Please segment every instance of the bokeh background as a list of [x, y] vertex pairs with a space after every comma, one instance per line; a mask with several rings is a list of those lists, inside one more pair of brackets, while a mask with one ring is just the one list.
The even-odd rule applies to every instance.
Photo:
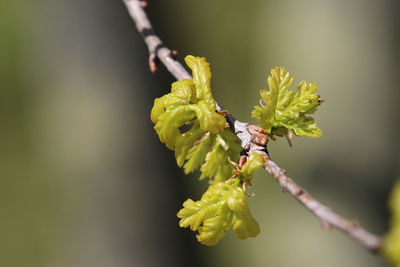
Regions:
[[[254, 179], [256, 197], [249, 200], [253, 214], [262, 227], [258, 238], [239, 241], [230, 232], [217, 247], [210, 248], [199, 245], [191, 231], [179, 228], [176, 213], [186, 198], [198, 199], [207, 186], [195, 176], [187, 177], [177, 168], [173, 154], [159, 142], [149, 119], [153, 99], [168, 91], [173, 78], [163, 67], [154, 75], [147, 69], [147, 51], [121, 1], [91, 0], [70, 0], [4, 1], [0, 2], [0, 236], [0, 267], [109, 267], [208, 266], [353, 267], [387, 266], [383, 260], [369, 253], [339, 232], [323, 230], [316, 219], [288, 195], [283, 193], [271, 177], [260, 171]], [[313, 195], [344, 216], [358, 219], [368, 230], [382, 235], [388, 228], [386, 201], [392, 183], [399, 174], [399, 87], [400, 5], [398, 0], [357, 0], [343, 1], [323, 0], [181, 1], [151, 1], [148, 11], [156, 30], [167, 45], [179, 51], [181, 57], [190, 54], [207, 57], [213, 69], [213, 89], [216, 99], [239, 119], [249, 121], [252, 107], [258, 103], [260, 89], [265, 88], [267, 74], [273, 66], [282, 65], [289, 69], [298, 82], [302, 79], [319, 82], [319, 92], [325, 100], [316, 117], [325, 134], [321, 139], [295, 138], [292, 149], [282, 139], [268, 146], [273, 158]]]

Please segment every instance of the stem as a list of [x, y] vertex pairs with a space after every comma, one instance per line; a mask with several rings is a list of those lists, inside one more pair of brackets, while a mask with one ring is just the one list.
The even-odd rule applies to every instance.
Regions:
[[333, 227], [340, 230], [356, 241], [361, 245], [372, 252], [376, 252], [380, 249], [382, 242], [381, 238], [363, 229], [357, 221], [350, 221], [335, 213], [329, 208], [320, 203], [290, 178], [286, 175], [286, 171], [280, 168], [274, 161], [267, 158], [264, 169], [276, 179], [284, 191], [288, 192], [298, 201], [311, 212], [321, 221], [323, 228], [328, 229]]
[[[254, 153], [258, 153], [264, 156], [265, 160], [265, 164], [264, 169], [274, 177], [284, 191], [289, 193], [299, 202], [319, 219], [325, 229], [337, 228], [371, 252], [375, 252], [379, 250], [382, 244], [381, 238], [367, 231], [354, 221], [350, 221], [340, 216], [319, 202], [309, 194], [305, 190], [286, 175], [286, 171], [279, 167], [269, 156], [266, 147], [268, 137], [259, 126], [252, 124], [236, 120], [229, 112], [225, 117], [231, 129], [241, 142], [242, 148], [247, 155]], [[143, 8], [142, 2], [137, 0], [123, 0], [128, 10], [131, 17], [134, 21], [137, 29], [142, 35], [149, 51], [149, 61], [150, 69], [153, 73], [157, 68], [157, 59], [161, 61], [162, 63], [177, 80], [188, 79], [192, 79], [191, 75], [184, 68], [175, 58], [176, 53], [165, 46], [155, 32]], [[223, 109], [217, 102], [217, 111], [222, 111]]]

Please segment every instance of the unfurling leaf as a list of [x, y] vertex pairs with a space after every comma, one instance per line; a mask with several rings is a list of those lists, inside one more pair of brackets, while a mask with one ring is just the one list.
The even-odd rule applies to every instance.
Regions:
[[232, 176], [234, 170], [234, 166], [230, 162], [238, 160], [240, 149], [239, 144], [235, 142], [236, 137], [228, 130], [225, 130], [222, 134], [213, 136], [213, 146], [210, 152], [208, 152], [205, 158], [205, 163], [200, 167], [201, 174], [200, 179], [209, 178], [210, 183], [216, 183], [224, 181]]
[[197, 239], [202, 244], [210, 246], [216, 245], [225, 234], [226, 230], [233, 229], [239, 239], [244, 239], [250, 237], [254, 237], [258, 235], [260, 231], [258, 224], [252, 216], [248, 207], [245, 194], [242, 189], [235, 184], [235, 180], [232, 179], [210, 186], [198, 202], [189, 199], [183, 203], [184, 208], [179, 211], [177, 215], [180, 219], [180, 226], [185, 228], [189, 226], [192, 231], [198, 231]]
[[293, 82], [293, 78], [285, 68], [281, 67], [277, 67], [272, 70], [268, 78], [268, 84], [269, 90], [263, 90], [260, 92], [261, 98], [264, 103], [262, 106], [255, 106], [252, 115], [264, 129], [268, 134], [282, 136], [289, 136], [293, 133], [300, 136], [305, 135], [312, 137], [320, 137], [323, 133], [316, 125], [314, 119], [306, 114], [313, 114], [322, 102], [322, 100], [314, 91], [318, 88], [318, 84], [302, 81], [294, 92], [289, 90]]
[[215, 111], [215, 103], [211, 91], [210, 83], [211, 81], [211, 73], [209, 64], [204, 57], [196, 57], [189, 55], [184, 58], [186, 63], [192, 71], [193, 75], [193, 82], [196, 87], [196, 96], [198, 100], [202, 100], [209, 101]]
[[[216, 105], [211, 93], [210, 84], [211, 74], [208, 63], [204, 59], [199, 57], [187, 56], [185, 60], [193, 71], [194, 80], [185, 80], [174, 82], [172, 85], [171, 92], [159, 98], [155, 99], [151, 114], [151, 119], [155, 124], [154, 128], [159, 136], [161, 142], [165, 143], [169, 149], [174, 150], [178, 165], [182, 166], [187, 158], [188, 152], [193, 146], [195, 142], [208, 132], [214, 134], [218, 134], [222, 132], [226, 126], [226, 121], [224, 117], [218, 114], [215, 110]], [[191, 129], [184, 133], [180, 128], [186, 125], [192, 125]]]
[[154, 128], [158, 134], [161, 142], [165, 143], [169, 149], [173, 150], [176, 143], [176, 139], [181, 135], [179, 128], [184, 125], [195, 117], [195, 113], [190, 109], [188, 105], [182, 105], [173, 109], [167, 110], [158, 117], [158, 121]]
[[204, 135], [189, 151], [186, 158], [187, 160], [184, 165], [184, 170], [186, 174], [192, 172], [196, 169], [201, 166], [200, 170], [201, 174], [200, 179], [209, 178], [210, 183], [217, 183], [225, 180], [231, 177], [234, 167], [230, 161], [234, 161], [238, 160], [240, 150], [240, 146], [237, 141], [237, 138], [229, 130], [225, 130], [220, 134], [217, 135], [211, 134]]
[[177, 163], [179, 167], [182, 167], [185, 161], [188, 157], [189, 150], [193, 147], [193, 144], [203, 136], [204, 136], [204, 130], [200, 129], [200, 125], [198, 121], [195, 121], [189, 131], [186, 132], [178, 136], [175, 143], [175, 155]]
[[239, 174], [242, 178], [243, 179], [251, 179], [255, 171], [263, 167], [265, 162], [265, 160], [263, 156], [259, 154], [254, 152], [255, 153], [251, 153], [246, 162], [241, 169]]
[[226, 119], [215, 112], [215, 102], [212, 96], [210, 88], [210, 80], [211, 76], [208, 63], [203, 58], [188, 56], [187, 59], [193, 71], [194, 80], [185, 80], [174, 82], [172, 85], [171, 92], [159, 98], [155, 99], [151, 114], [151, 120], [156, 124], [154, 128], [159, 136], [161, 142], [165, 143], [169, 149], [174, 150], [176, 145], [177, 139], [183, 135], [179, 129], [182, 125], [193, 123], [196, 119], [199, 123], [200, 129], [206, 132], [210, 132], [216, 134], [222, 132], [226, 125]]
[[201, 129], [205, 131], [209, 131], [214, 134], [220, 133], [225, 127], [226, 125], [226, 120], [220, 115], [216, 113], [214, 108], [209, 103], [209, 102], [201, 100], [195, 105], [191, 105], [191, 109], [196, 112], [196, 116], [199, 121]]
[[396, 267], [400, 267], [400, 179], [395, 185], [391, 194], [391, 197], [389, 201], [389, 205], [391, 212], [390, 230], [386, 235], [384, 239], [383, 247], [382, 248], [382, 252], [386, 259], [390, 262]]
[[210, 134], [206, 134], [190, 149], [186, 158], [187, 160], [184, 165], [184, 170], [185, 174], [188, 174], [192, 172], [201, 166], [203, 163], [207, 154], [210, 150], [212, 147], [213, 141], [213, 137], [210, 136]]
[[153, 107], [151, 111], [151, 118], [152, 122], [156, 124], [158, 121], [158, 117], [167, 110], [171, 110], [181, 105], [186, 104], [191, 104], [196, 102], [195, 93], [195, 87], [194, 83], [190, 80], [185, 80], [179, 81], [172, 83], [171, 88], [171, 92], [159, 98], [155, 99]]

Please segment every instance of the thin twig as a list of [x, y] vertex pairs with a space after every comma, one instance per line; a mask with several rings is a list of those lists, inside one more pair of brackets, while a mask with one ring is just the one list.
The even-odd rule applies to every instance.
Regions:
[[133, 0], [123, 0], [128, 10], [130, 15], [134, 21], [137, 29], [142, 35], [146, 44], [148, 48], [149, 54], [149, 61], [150, 69], [153, 73], [157, 68], [157, 58], [166, 66], [168, 70], [177, 80], [188, 79], [192, 79], [191, 75], [187, 72], [185, 68], [177, 61], [174, 58], [173, 52], [164, 45], [160, 39], [156, 34], [142, 6], [141, 1]]
[[374, 235], [362, 228], [357, 221], [350, 221], [342, 217], [335, 213], [329, 208], [323, 205], [310, 195], [290, 178], [286, 174], [285, 170], [281, 169], [274, 161], [267, 159], [265, 167], [265, 170], [275, 178], [283, 189], [288, 192], [317, 217], [321, 221], [323, 228], [328, 229], [333, 227], [342, 231], [367, 249], [373, 252], [378, 251], [381, 246], [381, 240], [378, 236]]
[[[269, 156], [266, 146], [268, 141], [268, 136], [259, 126], [252, 124], [243, 122], [236, 120], [229, 112], [225, 116], [231, 129], [241, 142], [242, 149], [244, 154], [259, 153], [265, 157], [265, 170], [274, 177], [284, 191], [289, 193], [320, 220], [322, 225], [325, 229], [336, 228], [340, 230], [371, 252], [375, 252], [379, 250], [382, 242], [381, 238], [367, 231], [354, 221], [350, 221], [336, 214], [330, 209], [319, 202], [309, 194], [305, 190], [286, 175], [286, 171], [278, 166]], [[161, 61], [168, 70], [177, 80], [188, 79], [192, 79], [191, 75], [185, 69], [175, 58], [176, 53], [166, 47], [161, 40], [156, 34], [139, 0], [123, 0], [128, 10], [131, 17], [134, 21], [137, 29], [142, 35], [149, 51], [149, 59], [150, 69], [153, 73], [157, 68], [157, 61]], [[222, 107], [217, 104], [217, 111], [222, 112], [226, 112]]]

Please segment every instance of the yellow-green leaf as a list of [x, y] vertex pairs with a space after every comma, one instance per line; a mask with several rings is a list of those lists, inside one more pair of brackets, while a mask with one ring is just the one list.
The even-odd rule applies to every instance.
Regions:
[[184, 202], [183, 207], [177, 215], [180, 219], [180, 227], [190, 227], [191, 230], [198, 231], [197, 239], [202, 244], [210, 246], [216, 245], [225, 234], [227, 230], [231, 229], [235, 230], [236, 235], [241, 239], [249, 237], [255, 237], [260, 232], [258, 224], [254, 219], [251, 214], [246, 201], [246, 196], [242, 189], [235, 184], [233, 179], [210, 186], [198, 202], [190, 199]]
[[151, 119], [153, 123], [157, 123], [159, 116], [167, 110], [171, 110], [181, 105], [195, 103], [195, 86], [192, 80], [185, 79], [185, 80], [174, 82], [171, 86], [171, 92], [159, 98], [155, 99], [153, 107], [151, 111]]
[[206, 101], [200, 101], [196, 104], [198, 105], [193, 105], [193, 109], [196, 113], [197, 119], [199, 120], [201, 128], [206, 131], [209, 131], [214, 134], [220, 133], [225, 127], [226, 123], [226, 119], [217, 113], [215, 111]]
[[203, 164], [207, 154], [211, 150], [213, 142], [213, 137], [212, 137], [208, 134], [199, 140], [198, 143], [193, 146], [189, 151], [187, 156], [187, 160], [184, 165], [184, 170], [185, 174], [189, 174], [195, 170]]
[[189, 131], [186, 132], [180, 135], [176, 138], [175, 147], [175, 155], [177, 163], [179, 167], [182, 167], [184, 163], [188, 156], [189, 151], [192, 147], [193, 149], [193, 144], [202, 137], [205, 133], [200, 127], [199, 122], [196, 120], [193, 124]]
[[[211, 74], [209, 65], [204, 58], [189, 56], [185, 59], [189, 66], [193, 71], [193, 81], [187, 79], [180, 81], [174, 82], [171, 87], [171, 92], [159, 98], [155, 99], [151, 114], [151, 121], [156, 124], [155, 129], [160, 138], [160, 141], [166, 144], [168, 148], [172, 150], [177, 149], [176, 156], [178, 165], [182, 166], [187, 156], [188, 150], [193, 146], [197, 139], [209, 131], [214, 134], [221, 133], [226, 126], [226, 119], [215, 111], [216, 105], [211, 93], [210, 84]], [[181, 131], [180, 127], [184, 125], [195, 123], [197, 120], [199, 129], [195, 128], [191, 131], [185, 132]]]
[[272, 70], [268, 78], [268, 84], [269, 90], [263, 90], [260, 92], [261, 98], [264, 103], [260, 106], [255, 106], [251, 116], [256, 118], [260, 126], [269, 134], [281, 136], [287, 135], [291, 132], [299, 136], [304, 135], [312, 137], [318, 137], [322, 135], [322, 131], [317, 126], [313, 118], [306, 115], [315, 112], [318, 106], [322, 103], [322, 99], [318, 95], [314, 93], [318, 88], [318, 84], [302, 81], [294, 92], [289, 90], [293, 82], [293, 78], [285, 68], [281, 67], [277, 67]]
[[212, 95], [210, 86], [211, 80], [211, 73], [209, 64], [204, 57], [196, 57], [189, 55], [184, 58], [186, 63], [192, 71], [193, 81], [196, 87], [196, 95], [199, 100], [205, 100], [210, 101], [210, 105], [215, 109], [215, 104], [214, 99]]
[[210, 183], [216, 183], [227, 180], [233, 176], [234, 167], [231, 163], [231, 160], [235, 161], [239, 158], [240, 145], [235, 142], [234, 138], [236, 138], [229, 130], [225, 130], [222, 134], [218, 135], [213, 135], [213, 146], [210, 152], [208, 152], [205, 158], [205, 163], [201, 167], [201, 174], [200, 179], [203, 179], [207, 177], [210, 179]]
[[241, 169], [240, 172], [241, 177], [243, 177], [243, 179], [251, 179], [255, 171], [263, 167], [265, 162], [265, 160], [263, 156], [255, 152], [253, 153], [251, 153], [246, 162]]
[[157, 118], [157, 123], [154, 128], [159, 136], [161, 142], [166, 144], [169, 149], [173, 150], [175, 145], [175, 141], [181, 135], [179, 128], [189, 121], [195, 118], [195, 114], [188, 105], [182, 105], [173, 109], [167, 110], [163, 113]]
[[395, 266], [400, 267], [400, 180], [394, 185], [390, 200], [389, 201], [389, 205], [391, 213], [390, 227], [389, 232], [385, 235], [384, 240], [383, 246], [381, 251], [387, 260]]
[[231, 177], [234, 169], [232, 165], [229, 161], [229, 155], [225, 150], [222, 144], [218, 141], [214, 141], [213, 149], [206, 155], [205, 162], [201, 167], [201, 174], [200, 179], [205, 179], [203, 178], [209, 177], [211, 183], [217, 183], [225, 180]]

